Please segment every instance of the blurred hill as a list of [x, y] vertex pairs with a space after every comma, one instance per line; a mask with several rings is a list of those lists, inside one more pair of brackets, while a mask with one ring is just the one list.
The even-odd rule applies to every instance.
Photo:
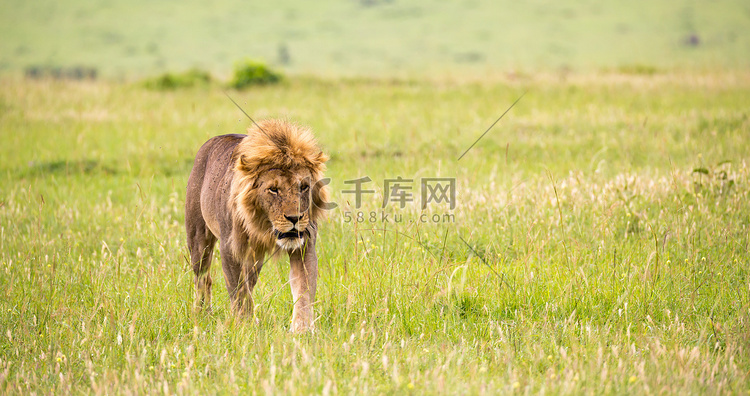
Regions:
[[563, 2], [551, 1], [418, 1], [384, 0], [247, 2], [234, 0], [200, 1], [135, 0], [115, 2], [100, 0], [4, 0], [0, 5], [0, 73], [18, 73], [31, 66], [58, 67], [91, 66], [107, 77], [125, 78], [196, 67], [227, 76], [235, 61], [248, 57], [265, 60], [287, 72], [334, 76], [448, 74], [546, 70], [585, 70], [631, 68], [647, 72], [652, 69], [747, 68], [750, 64], [750, 2], [743, 0], [689, 1], [657, 1], [637, 0], [626, 2], [583, 0]]

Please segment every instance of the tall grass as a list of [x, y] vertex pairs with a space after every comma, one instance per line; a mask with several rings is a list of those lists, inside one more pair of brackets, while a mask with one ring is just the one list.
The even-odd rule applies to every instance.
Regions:
[[[740, 74], [573, 75], [564, 80], [546, 76], [485, 83], [357, 80], [331, 81], [292, 79], [285, 84], [229, 94], [256, 118], [283, 116], [311, 126], [332, 158], [329, 165], [334, 200], [340, 205], [320, 228], [321, 269], [315, 333], [295, 337], [288, 332], [291, 306], [286, 259], [266, 264], [256, 290], [257, 322], [236, 321], [230, 314], [219, 262], [214, 261], [214, 311], [201, 314], [192, 313], [193, 283], [187, 262], [183, 226], [184, 187], [195, 150], [211, 135], [242, 132], [249, 124], [219, 90], [204, 88], [175, 92], [154, 92], [137, 85], [4, 80], [0, 100], [0, 362], [0, 390], [9, 394], [50, 393], [528, 393], [741, 393], [748, 392], [750, 285], [748, 246], [750, 218], [747, 109], [750, 77]], [[457, 179], [457, 208], [452, 212], [441, 204], [420, 209], [418, 179], [437, 176]], [[385, 178], [414, 178], [415, 202], [402, 209], [381, 205]], [[357, 209], [344, 181], [369, 176], [374, 194], [363, 197], [363, 206]], [[456, 158], [524, 91], [525, 98], [460, 162]], [[369, 222], [370, 212], [402, 215], [402, 223]], [[455, 214], [455, 221], [419, 222], [421, 214]], [[363, 222], [347, 221], [346, 212], [363, 211]]]

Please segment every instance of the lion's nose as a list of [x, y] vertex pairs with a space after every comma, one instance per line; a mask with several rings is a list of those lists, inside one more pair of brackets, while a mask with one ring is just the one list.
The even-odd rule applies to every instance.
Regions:
[[299, 220], [300, 220], [302, 216], [289, 216], [285, 215], [284, 217], [294, 225], [296, 225]]

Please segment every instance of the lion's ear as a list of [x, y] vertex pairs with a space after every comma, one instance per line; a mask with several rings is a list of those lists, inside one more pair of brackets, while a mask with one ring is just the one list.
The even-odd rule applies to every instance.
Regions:
[[251, 171], [253, 169], [253, 165], [250, 161], [245, 155], [241, 155], [237, 164], [237, 167], [241, 170], [247, 172]]

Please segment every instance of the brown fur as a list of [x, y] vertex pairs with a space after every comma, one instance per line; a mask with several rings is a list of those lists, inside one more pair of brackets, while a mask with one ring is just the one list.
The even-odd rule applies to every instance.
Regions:
[[286, 250], [290, 257], [290, 282], [295, 301], [292, 322], [292, 331], [304, 331], [312, 326], [312, 310], [317, 280], [317, 260], [315, 249], [318, 222], [324, 217], [323, 203], [327, 202], [327, 191], [315, 182], [322, 179], [328, 157], [321, 151], [309, 129], [285, 121], [265, 120], [248, 130], [248, 135], [226, 135], [214, 137], [204, 144], [198, 152], [188, 181], [186, 203], [186, 225], [188, 245], [195, 274], [196, 308], [210, 307], [211, 281], [209, 272], [214, 244], [218, 239], [225, 279], [233, 310], [240, 314], [252, 314], [253, 307], [251, 294], [263, 264], [266, 254]]

